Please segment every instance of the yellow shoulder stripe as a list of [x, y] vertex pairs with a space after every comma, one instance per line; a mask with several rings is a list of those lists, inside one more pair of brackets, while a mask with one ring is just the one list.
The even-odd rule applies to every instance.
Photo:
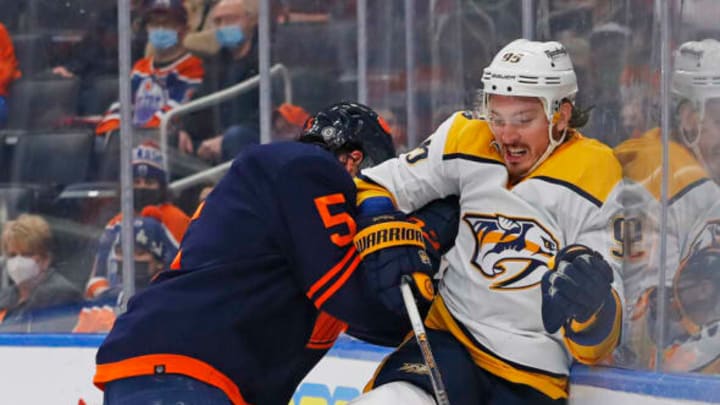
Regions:
[[492, 145], [493, 140], [493, 136], [485, 120], [471, 119], [458, 112], [455, 117], [448, 134], [446, 142], [443, 151], [443, 159], [464, 158], [493, 161], [502, 164], [502, 159], [500, 155]]
[[565, 186], [572, 189], [598, 206], [602, 205], [617, 184], [622, 178], [622, 169], [618, 161], [609, 147], [599, 141], [583, 137], [580, 133], [574, 133], [571, 138], [556, 149], [551, 156], [536, 169], [529, 177], [544, 180]]
[[393, 195], [385, 188], [369, 179], [361, 177], [355, 177], [354, 181], [357, 191], [357, 198], [356, 203], [358, 207], [367, 199], [378, 197], [386, 197], [392, 200], [393, 205], [397, 207], [397, 203]]
[[[641, 137], [628, 140], [617, 146], [614, 151], [623, 168], [624, 176], [629, 179], [644, 186], [655, 198], [659, 201], [662, 181], [662, 156], [663, 148], [660, 129], [656, 128], [647, 132]], [[675, 141], [671, 141], [668, 147], [669, 163], [669, 198], [673, 199], [682, 194], [687, 189], [700, 181], [708, 178], [707, 172], [688, 149]]]

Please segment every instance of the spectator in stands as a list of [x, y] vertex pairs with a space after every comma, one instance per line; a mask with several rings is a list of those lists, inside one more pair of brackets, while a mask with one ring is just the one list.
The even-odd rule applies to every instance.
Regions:
[[[136, 215], [154, 218], [159, 221], [166, 227], [173, 242], [177, 244], [181, 241], [191, 219], [179, 208], [169, 201], [166, 173], [163, 167], [163, 156], [155, 143], [147, 142], [134, 149], [132, 162], [134, 183], [133, 191], [134, 197], [134, 206]], [[104, 291], [121, 283], [119, 276], [113, 267], [109, 266], [111, 259], [112, 245], [121, 229], [122, 215], [118, 213], [106, 226], [105, 231], [100, 239], [95, 262], [85, 292], [86, 298], [95, 298]]]
[[272, 137], [274, 141], [283, 141], [296, 140], [302, 130], [305, 123], [310, 116], [302, 107], [293, 104], [283, 103], [273, 111], [272, 120]]
[[621, 104], [620, 81], [623, 68], [627, 62], [627, 54], [629, 41], [631, 33], [627, 27], [614, 23], [610, 23], [593, 28], [589, 41], [591, 51], [589, 65], [590, 81], [592, 85], [592, 101], [594, 105], [593, 114], [586, 131], [610, 146], [615, 146], [622, 141], [620, 136], [622, 132], [621, 121]]
[[[162, 114], [192, 98], [196, 90], [202, 83], [205, 74], [202, 61], [188, 52], [182, 45], [182, 40], [187, 31], [187, 12], [181, 0], [150, 0], [144, 12], [144, 19], [149, 41], [155, 50], [154, 55], [142, 58], [136, 62], [131, 73], [133, 112], [133, 123], [135, 127], [153, 128], [159, 125]], [[96, 134], [104, 134], [119, 127], [119, 103], [114, 103], [96, 129]]]
[[623, 139], [637, 138], [643, 135], [650, 127], [649, 117], [647, 111], [652, 109], [653, 103], [648, 91], [642, 85], [636, 85], [621, 89], [622, 99], [620, 116]]
[[[248, 144], [259, 142], [259, 90], [255, 88], [224, 103], [212, 111], [205, 110], [198, 113], [188, 115], [184, 121], [185, 132], [180, 132], [178, 148], [184, 153], [195, 153], [204, 160], [215, 162], [229, 160]], [[221, 0], [214, 8], [211, 15], [216, 34], [216, 38], [222, 49], [208, 64], [208, 77], [199, 93], [206, 95], [231, 86], [258, 75], [258, 57], [257, 36], [258, 4], [257, 0]]]
[[[82, 27], [84, 33], [79, 41], [67, 47], [67, 51], [55, 60], [51, 72], [60, 78], [69, 79], [76, 78], [80, 83], [77, 108], [77, 116], [100, 116], [107, 107], [107, 96], [104, 90], [96, 85], [98, 78], [118, 77], [118, 41], [117, 8], [115, 2], [104, 1], [95, 3], [92, 10], [86, 10], [87, 21]], [[133, 61], [143, 56], [141, 52], [145, 45], [145, 39], [133, 35]], [[113, 94], [117, 95], [117, 85]], [[84, 11], [76, 10], [77, 14]]]
[[205, 56], [211, 56], [216, 54], [220, 49], [220, 45], [217, 40], [211, 12], [219, 0], [186, 0], [186, 7], [188, 10], [188, 17], [190, 33], [185, 36], [183, 43], [186, 48], [195, 54]]
[[21, 72], [19, 69], [14, 50], [12, 40], [4, 25], [0, 22], [0, 127], [4, 126], [7, 120], [8, 111], [7, 106], [8, 86], [15, 80], [21, 77]]
[[80, 291], [52, 267], [53, 256], [51, 252], [52, 236], [48, 223], [41, 217], [36, 215], [22, 214], [15, 220], [9, 221], [4, 225], [1, 238], [2, 250], [5, 260], [5, 270], [13, 284], [0, 290], [0, 332], [55, 332], [70, 331], [72, 327], [72, 316], [81, 297]]
[[[178, 250], [177, 243], [163, 224], [151, 217], [137, 217], [134, 222], [134, 244], [135, 292], [140, 291], [148, 286], [155, 275], [163, 270], [168, 269]], [[106, 290], [97, 297], [86, 302], [79, 314], [76, 324], [72, 331], [76, 333], [101, 333], [110, 331], [115, 320], [115, 308], [119, 303], [123, 286], [119, 284]], [[122, 268], [122, 254], [121, 235], [117, 233], [111, 249], [111, 260], [118, 269]]]

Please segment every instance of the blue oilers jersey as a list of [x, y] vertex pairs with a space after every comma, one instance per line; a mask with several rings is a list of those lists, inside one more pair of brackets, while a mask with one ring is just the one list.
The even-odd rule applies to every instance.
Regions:
[[195, 213], [171, 270], [161, 273], [148, 288], [131, 299], [126, 313], [118, 318], [113, 329], [99, 350], [94, 381], [99, 387], [112, 380], [140, 375], [167, 373], [184, 374], [222, 389], [235, 404], [287, 404], [296, 386], [329, 348], [348, 323], [373, 330], [383, 319], [383, 311], [367, 300], [358, 268], [360, 261], [352, 242], [355, 231], [356, 189], [352, 179], [333, 155], [314, 145], [290, 142], [251, 147], [237, 158], [229, 171]]

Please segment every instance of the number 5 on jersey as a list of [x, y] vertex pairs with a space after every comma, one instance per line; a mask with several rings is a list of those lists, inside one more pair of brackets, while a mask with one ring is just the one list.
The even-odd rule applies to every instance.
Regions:
[[340, 247], [346, 246], [352, 243], [357, 227], [355, 222], [351, 215], [344, 211], [334, 214], [331, 213], [330, 207], [345, 204], [346, 200], [344, 195], [339, 193], [319, 197], [314, 199], [315, 205], [322, 220], [324, 225], [328, 229], [345, 224], [346, 229], [331, 234], [330, 239], [334, 244]]

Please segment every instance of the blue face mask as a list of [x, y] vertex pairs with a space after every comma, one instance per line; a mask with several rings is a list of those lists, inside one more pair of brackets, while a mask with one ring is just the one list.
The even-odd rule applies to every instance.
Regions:
[[223, 26], [216, 29], [216, 37], [221, 47], [228, 48], [234, 48], [238, 46], [244, 42], [245, 38], [244, 33], [239, 25], [230, 25], [226, 26]]
[[165, 28], [154, 28], [149, 30], [149, 41], [156, 49], [161, 50], [167, 49], [177, 44], [178, 42], [178, 32], [174, 30]]

